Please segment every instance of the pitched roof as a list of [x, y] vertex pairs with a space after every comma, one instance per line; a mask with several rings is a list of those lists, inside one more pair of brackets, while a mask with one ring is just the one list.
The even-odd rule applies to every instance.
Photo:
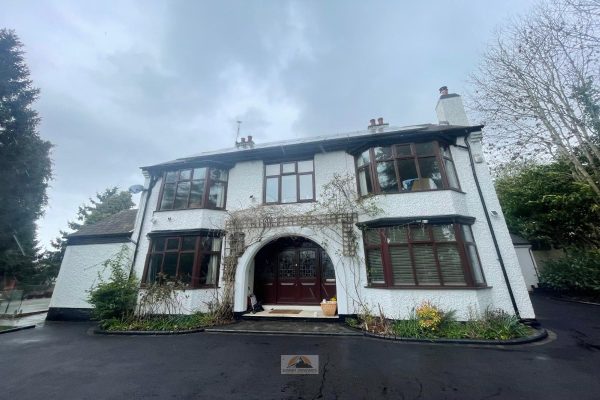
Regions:
[[513, 245], [530, 245], [531, 243], [529, 241], [522, 237], [518, 235], [511, 233], [510, 234], [510, 235]]
[[343, 149], [353, 151], [368, 143], [395, 140], [402, 138], [408, 140], [419, 139], [423, 140], [430, 137], [441, 137], [452, 139], [458, 136], [463, 136], [468, 132], [474, 132], [482, 129], [483, 125], [465, 126], [426, 124], [401, 127], [387, 126], [352, 132], [323, 136], [315, 136], [260, 144], [256, 144], [250, 148], [231, 148], [205, 152], [154, 165], [141, 167], [145, 170], [159, 169], [201, 162], [213, 162], [234, 163], [238, 161], [255, 160], [271, 157], [292, 157], [298, 153], [315, 152], [325, 152]]
[[94, 237], [101, 236], [105, 237], [112, 236], [119, 236], [130, 235], [133, 231], [137, 213], [137, 209], [130, 209], [121, 211], [94, 224], [82, 226], [78, 231], [73, 233], [68, 236], [70, 238]]

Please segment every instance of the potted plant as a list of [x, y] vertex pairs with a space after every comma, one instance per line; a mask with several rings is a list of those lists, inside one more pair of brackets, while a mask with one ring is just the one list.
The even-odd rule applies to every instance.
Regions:
[[334, 296], [329, 300], [323, 299], [323, 300], [320, 305], [323, 313], [326, 316], [333, 316], [336, 314], [337, 306], [337, 300]]

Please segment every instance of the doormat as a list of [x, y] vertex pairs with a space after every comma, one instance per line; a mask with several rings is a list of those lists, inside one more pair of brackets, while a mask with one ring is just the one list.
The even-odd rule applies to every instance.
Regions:
[[298, 314], [302, 312], [302, 310], [298, 310], [282, 309], [274, 309], [276, 310], [271, 310], [270, 309], [269, 314]]

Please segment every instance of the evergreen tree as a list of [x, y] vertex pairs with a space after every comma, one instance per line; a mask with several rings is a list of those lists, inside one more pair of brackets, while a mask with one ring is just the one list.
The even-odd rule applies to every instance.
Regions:
[[13, 280], [27, 281], [35, 271], [37, 258], [35, 221], [42, 216], [47, 200], [46, 190], [52, 175], [52, 165], [50, 157], [51, 143], [40, 138], [37, 129], [40, 119], [32, 106], [39, 93], [39, 89], [33, 87], [29, 75], [29, 70], [24, 59], [23, 45], [12, 30], [0, 29], [0, 284]]

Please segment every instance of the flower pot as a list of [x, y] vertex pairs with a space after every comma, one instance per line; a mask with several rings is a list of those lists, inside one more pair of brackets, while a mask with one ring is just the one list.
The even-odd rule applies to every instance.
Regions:
[[337, 306], [337, 302], [333, 302], [329, 301], [329, 302], [322, 303], [320, 304], [322, 311], [325, 316], [333, 316], [336, 314]]

